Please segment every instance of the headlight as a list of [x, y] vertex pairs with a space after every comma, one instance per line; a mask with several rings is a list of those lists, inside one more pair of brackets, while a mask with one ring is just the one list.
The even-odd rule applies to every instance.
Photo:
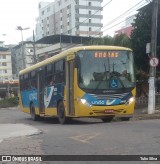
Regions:
[[127, 105], [135, 101], [135, 97], [133, 97], [129, 98], [130, 99], [126, 102], [126, 106]]
[[82, 104], [87, 106], [89, 107], [93, 106], [89, 103], [88, 103], [86, 99], [81, 98], [80, 101]]

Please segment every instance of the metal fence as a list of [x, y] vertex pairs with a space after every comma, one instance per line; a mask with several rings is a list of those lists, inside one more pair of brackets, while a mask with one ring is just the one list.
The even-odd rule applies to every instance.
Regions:
[[[144, 96], [140, 96], [142, 97], [137, 97], [136, 100], [136, 104], [139, 105], [148, 104], [148, 97]], [[160, 94], [156, 94], [155, 97], [155, 102], [156, 104], [160, 104]]]

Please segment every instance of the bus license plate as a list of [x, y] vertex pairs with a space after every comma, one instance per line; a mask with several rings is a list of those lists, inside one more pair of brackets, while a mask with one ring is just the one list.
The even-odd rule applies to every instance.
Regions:
[[111, 109], [107, 109], [103, 112], [108, 113], [113, 113], [115, 111]]

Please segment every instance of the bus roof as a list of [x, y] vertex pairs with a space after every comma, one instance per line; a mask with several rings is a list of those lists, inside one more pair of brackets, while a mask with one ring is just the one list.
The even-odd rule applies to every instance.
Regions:
[[41, 67], [53, 62], [54, 61], [58, 60], [74, 53], [81, 50], [120, 50], [133, 51], [129, 48], [116, 46], [112, 46], [98, 45], [94, 45], [90, 46], [83, 46], [71, 48], [62, 52], [47, 59], [31, 66], [20, 71], [19, 74], [20, 75], [24, 74], [33, 70], [35, 70]]

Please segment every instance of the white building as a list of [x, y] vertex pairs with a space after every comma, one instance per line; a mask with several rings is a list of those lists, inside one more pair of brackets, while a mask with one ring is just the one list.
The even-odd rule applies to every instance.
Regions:
[[58, 34], [82, 36], [98, 36], [102, 35], [101, 29], [102, 25], [101, 21], [102, 19], [102, 15], [101, 13], [102, 9], [101, 4], [104, 0], [55, 0], [55, 2], [50, 3], [44, 2], [40, 2], [39, 5], [39, 17], [35, 20], [37, 21], [36, 28], [36, 40], [38, 40], [44, 37], [45, 36]]
[[11, 55], [11, 51], [3, 45], [3, 42], [0, 42], [0, 81], [11, 80], [12, 78], [12, 70]]
[[[22, 45], [22, 43], [12, 48], [12, 64], [13, 74], [13, 78], [16, 79], [18, 78], [19, 71], [25, 68], [29, 67], [34, 64], [35, 61], [33, 60], [37, 57], [35, 56], [34, 55], [34, 46], [33, 42], [29, 41], [25, 41], [25, 43], [24, 41]], [[47, 45], [37, 44], [35, 46], [35, 54], [36, 52], [39, 48], [42, 48], [46, 46]]]

